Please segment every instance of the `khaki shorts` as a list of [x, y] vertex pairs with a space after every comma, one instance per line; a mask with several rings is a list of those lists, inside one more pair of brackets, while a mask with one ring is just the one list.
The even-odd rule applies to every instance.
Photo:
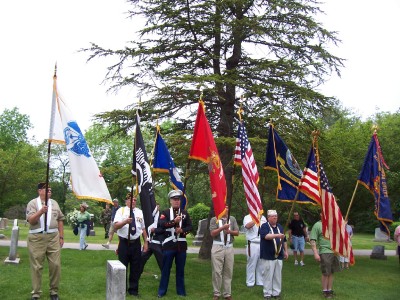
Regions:
[[109, 235], [113, 234], [115, 232], [114, 227], [114, 222], [111, 222], [109, 230], [108, 234], [109, 232]]
[[336, 255], [332, 253], [323, 253], [325, 254], [320, 254], [320, 258], [321, 260], [320, 265], [321, 271], [323, 275], [329, 275], [340, 271], [340, 268], [338, 259]]

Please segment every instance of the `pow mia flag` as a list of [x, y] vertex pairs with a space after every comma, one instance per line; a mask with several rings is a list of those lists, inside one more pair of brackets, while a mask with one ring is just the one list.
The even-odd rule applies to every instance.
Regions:
[[136, 187], [139, 193], [140, 202], [143, 213], [146, 230], [148, 230], [148, 226], [150, 226], [154, 221], [153, 213], [156, 208], [156, 204], [155, 197], [152, 184], [152, 179], [150, 166], [148, 160], [147, 154], [145, 149], [143, 137], [140, 128], [140, 117], [137, 111], [136, 118], [136, 130], [133, 155], [132, 173], [136, 178]]

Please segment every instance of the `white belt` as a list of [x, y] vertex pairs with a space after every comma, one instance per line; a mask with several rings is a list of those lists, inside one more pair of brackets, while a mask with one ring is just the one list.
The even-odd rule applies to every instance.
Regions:
[[168, 242], [172, 240], [174, 242], [179, 241], [183, 242], [184, 240], [186, 243], [186, 238], [178, 237], [177, 239], [175, 236], [171, 236], [167, 238], [162, 242], [162, 246], [163, 245]]
[[39, 229], [29, 230], [29, 233], [33, 234], [38, 233], [44, 233], [42, 234], [53, 233], [58, 232], [58, 228], [54, 229], [47, 229], [47, 231], [45, 231], [41, 228], [37, 228]]
[[230, 243], [225, 245], [225, 243], [220, 241], [213, 241], [213, 245], [219, 245], [223, 246], [227, 248], [229, 248], [233, 246], [233, 243]]

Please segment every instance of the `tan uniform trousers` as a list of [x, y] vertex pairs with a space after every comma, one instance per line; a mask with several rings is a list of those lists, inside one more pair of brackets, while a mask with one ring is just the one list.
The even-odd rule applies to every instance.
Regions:
[[50, 295], [58, 294], [58, 290], [61, 272], [60, 246], [59, 237], [59, 232], [44, 234], [43, 233], [31, 234], [28, 235], [28, 245], [30, 262], [32, 285], [32, 297], [40, 297], [42, 292], [41, 287], [43, 266], [45, 258], [47, 257], [49, 269], [49, 275]]
[[221, 289], [223, 285], [223, 297], [231, 296], [231, 285], [233, 273], [234, 257], [234, 251], [233, 247], [226, 247], [222, 245], [213, 245], [211, 251], [212, 274], [212, 278], [213, 290], [214, 296], [221, 296]]

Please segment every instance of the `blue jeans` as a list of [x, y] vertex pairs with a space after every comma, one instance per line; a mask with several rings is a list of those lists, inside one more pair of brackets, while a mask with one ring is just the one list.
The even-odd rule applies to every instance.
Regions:
[[184, 271], [186, 259], [186, 251], [170, 250], [163, 250], [163, 263], [160, 283], [158, 291], [158, 295], [164, 296], [167, 292], [169, 281], [170, 273], [173, 261], [175, 258], [176, 272], [176, 291], [178, 295], [186, 296], [184, 281]]
[[293, 252], [294, 251], [304, 252], [305, 245], [305, 241], [304, 236], [299, 237], [297, 236], [292, 235], [292, 243], [294, 246]]
[[83, 224], [83, 227], [79, 226], [78, 227], [78, 234], [80, 238], [80, 250], [86, 249], [85, 248], [86, 244], [85, 240], [87, 232], [87, 225], [85, 224]]

